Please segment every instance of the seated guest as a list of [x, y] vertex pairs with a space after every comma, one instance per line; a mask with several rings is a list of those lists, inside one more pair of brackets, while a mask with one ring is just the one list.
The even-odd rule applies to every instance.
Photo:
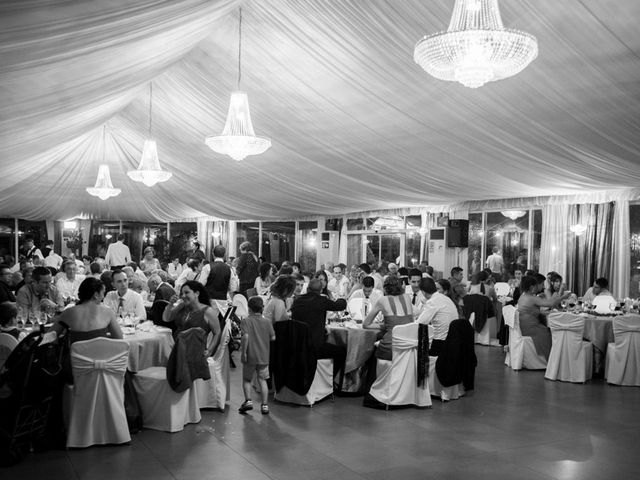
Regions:
[[562, 276], [555, 272], [552, 272], [552, 274], [548, 276], [548, 285], [545, 291], [545, 295], [548, 299], [556, 297], [562, 295], [566, 289], [566, 286], [563, 282]]
[[144, 255], [140, 262], [139, 266], [142, 272], [146, 275], [150, 275], [153, 271], [161, 269], [160, 263], [158, 259], [154, 258], [155, 252], [154, 247], [149, 246], [144, 249]]
[[202, 269], [202, 261], [198, 259], [190, 259], [176, 281], [175, 282], [175, 289], [176, 293], [180, 292], [182, 285], [188, 281], [195, 280], [198, 275]]
[[71, 260], [68, 260], [63, 263], [63, 275], [59, 277], [56, 282], [56, 289], [57, 287], [59, 297], [58, 302], [66, 305], [77, 298], [79, 286], [85, 278], [85, 276], [78, 274], [78, 267], [75, 261]]
[[33, 269], [33, 282], [25, 285], [17, 292], [16, 297], [17, 306], [28, 311], [36, 311], [44, 309], [50, 311], [63, 306], [57, 301], [60, 297], [57, 290], [52, 284], [52, 276], [50, 271], [45, 267], [37, 267]]
[[340, 298], [344, 299], [348, 298], [350, 290], [350, 283], [348, 278], [344, 274], [344, 270], [342, 265], [334, 265], [332, 274], [333, 278], [329, 282], [327, 288], [332, 294], [334, 299]]
[[53, 267], [57, 269], [60, 269], [63, 263], [63, 258], [54, 251], [54, 242], [50, 240], [47, 242], [47, 246], [45, 250], [47, 253], [44, 259], [44, 266], [49, 267]]
[[112, 279], [113, 271], [111, 270], [104, 270], [101, 274], [99, 278], [100, 281], [105, 285], [106, 293], [108, 293], [116, 289], [113, 286]]
[[[390, 275], [385, 278], [384, 287], [385, 296], [379, 299], [368, 314], [363, 323], [363, 328], [369, 328], [380, 329], [382, 333], [382, 337], [375, 353], [376, 357], [383, 360], [392, 360], [392, 330], [394, 326], [401, 325], [414, 322], [412, 305], [411, 304], [411, 297], [405, 293], [404, 287], [397, 275]], [[383, 314], [383, 320], [381, 325], [374, 325], [373, 321], [380, 312]]]
[[175, 281], [179, 277], [183, 270], [183, 267], [180, 262], [180, 258], [179, 257], [175, 257], [169, 265], [167, 270], [170, 277]]
[[414, 318], [416, 321], [420, 314], [426, 300], [425, 296], [420, 288], [420, 284], [422, 279], [422, 272], [418, 269], [411, 269], [408, 274], [409, 278], [409, 286], [404, 290], [411, 296], [411, 300]]
[[123, 335], [116, 318], [116, 314], [102, 303], [105, 295], [105, 286], [97, 279], [88, 276], [80, 285], [78, 291], [78, 301], [76, 305], [62, 312], [53, 328], [59, 334], [68, 329], [70, 343], [101, 337], [109, 337], [115, 339], [122, 339]]
[[333, 295], [328, 288], [328, 284], [329, 282], [327, 274], [324, 270], [320, 270], [315, 273], [314, 278], [320, 280], [321, 284], [321, 289], [320, 294], [325, 296], [332, 300], [333, 300]]
[[147, 285], [148, 283], [149, 292], [154, 295], [154, 302], [161, 300], [170, 301], [176, 294], [174, 289], [171, 285], [166, 282], [162, 280], [161, 276], [156, 273], [150, 276]]
[[102, 265], [98, 262], [94, 261], [89, 266], [89, 276], [91, 276], [97, 279], [100, 279], [100, 277], [104, 269]]
[[12, 274], [9, 266], [5, 264], [0, 264], [0, 303], [9, 302], [15, 302], [16, 300], [15, 296], [11, 287], [12, 283]]
[[424, 278], [421, 282], [420, 287], [424, 294], [426, 301], [421, 313], [418, 319], [418, 323], [433, 325], [434, 333], [433, 340], [429, 352], [430, 356], [438, 356], [441, 348], [445, 341], [448, 333], [450, 323], [459, 318], [456, 306], [450, 298], [444, 294], [437, 291], [436, 283], [430, 278]]
[[143, 302], [147, 300], [148, 292], [149, 291], [144, 290], [143, 286], [143, 282], [138, 279], [139, 278], [134, 278], [131, 282], [129, 286], [130, 289], [135, 292], [141, 295]]
[[464, 274], [463, 273], [463, 269], [460, 267], [456, 266], [451, 269], [451, 276], [448, 280], [452, 288], [453, 288], [459, 284], [463, 283]]
[[198, 327], [203, 329], [208, 336], [207, 344], [205, 355], [210, 356], [215, 352], [221, 335], [220, 321], [218, 320], [216, 311], [210, 306], [210, 299], [203, 285], [196, 281], [190, 280], [185, 283], [181, 288], [180, 293], [180, 301], [175, 304], [169, 304], [164, 311], [163, 320], [166, 323], [172, 322], [176, 325], [175, 337], [178, 333], [188, 329]]
[[[343, 372], [346, 358], [346, 348], [328, 343], [326, 339], [326, 317], [328, 311], [343, 311], [346, 307], [346, 300], [340, 299], [334, 301], [322, 294], [323, 284], [320, 279], [315, 278], [309, 282], [306, 294], [300, 296], [294, 300], [291, 310], [292, 319], [308, 324], [312, 347], [317, 359], [334, 358], [334, 378], [339, 372]], [[341, 389], [341, 379], [338, 385]]]
[[303, 294], [306, 293], [306, 288], [307, 281], [304, 276], [300, 273], [294, 273], [292, 276], [296, 283], [296, 287], [293, 294], [293, 299], [294, 299]]
[[464, 318], [470, 320], [472, 314], [474, 314], [474, 327], [476, 332], [480, 333], [488, 319], [496, 316], [494, 305], [490, 298], [481, 292], [484, 286], [483, 281], [489, 277], [486, 271], [481, 271], [477, 274], [472, 275], [469, 293], [463, 297], [463, 306]]
[[265, 296], [269, 294], [270, 288], [274, 281], [274, 266], [270, 263], [266, 262], [259, 265], [259, 276], [255, 279], [254, 286], [256, 290], [257, 295]]
[[0, 333], [7, 334], [13, 336], [16, 340], [21, 341], [26, 336], [26, 332], [22, 332], [18, 329], [17, 318], [18, 311], [15, 302], [6, 301], [1, 303], [0, 304]]
[[290, 319], [290, 314], [287, 308], [287, 302], [292, 296], [296, 287], [295, 281], [291, 275], [280, 275], [271, 286], [270, 290], [271, 295], [264, 308], [262, 316], [273, 323]]
[[583, 301], [586, 305], [592, 303], [596, 296], [602, 295], [605, 296], [612, 296], [608, 289], [609, 284], [607, 278], [601, 277], [596, 279], [592, 287], [589, 288], [583, 297]]
[[112, 275], [112, 282], [115, 290], [107, 293], [104, 299], [104, 304], [112, 310], [117, 316], [124, 316], [128, 314], [140, 319], [146, 319], [146, 312], [142, 296], [129, 288], [127, 274], [121, 270], [115, 270]]
[[553, 307], [558, 305], [562, 300], [570, 295], [570, 291], [556, 297], [549, 299], [538, 296], [540, 284], [536, 276], [524, 276], [521, 282], [521, 289], [522, 293], [518, 301], [519, 321], [522, 335], [531, 337], [535, 346], [537, 353], [548, 359], [551, 347], [551, 335], [550, 331], [546, 325], [546, 316], [540, 311], [541, 307]]

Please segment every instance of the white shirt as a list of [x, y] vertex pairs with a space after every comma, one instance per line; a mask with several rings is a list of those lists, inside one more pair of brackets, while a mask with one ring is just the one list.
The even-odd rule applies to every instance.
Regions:
[[436, 292], [431, 295], [431, 298], [427, 299], [422, 311], [418, 319], [418, 323], [427, 324], [432, 324], [434, 328], [433, 340], [445, 340], [447, 336], [450, 323], [458, 318], [458, 312], [456, 306], [450, 298], [443, 294]]
[[[239, 287], [239, 281], [236, 273], [234, 268], [230, 268], [231, 272], [228, 289], [229, 292], [234, 292], [238, 291]], [[210, 264], [206, 264], [202, 269], [197, 279], [202, 285], [206, 285], [211, 268], [210, 269]], [[215, 258], [213, 262], [224, 262], [224, 259], [220, 258]]]
[[332, 292], [334, 296], [334, 299], [342, 298], [345, 299], [348, 297], [350, 285], [350, 281], [347, 277], [343, 275], [339, 281], [335, 277], [330, 280], [328, 284], [328, 290]]
[[171, 262], [168, 266], [168, 273], [172, 278], [177, 279], [183, 271], [183, 267], [179, 262], [177, 266], [172, 263]]
[[63, 261], [62, 257], [57, 254], [52, 250], [48, 256], [44, 259], [44, 265], [47, 267], [53, 267], [57, 269], [61, 267]]
[[66, 275], [57, 278], [55, 285], [58, 291], [58, 303], [63, 302], [65, 298], [78, 298], [78, 289], [83, 280], [86, 278], [84, 275], [76, 274], [74, 280], [69, 280]]
[[105, 258], [106, 263], [111, 267], [116, 266], [123, 266], [131, 261], [131, 256], [130, 251], [128, 246], [124, 245], [122, 241], [118, 241], [109, 245]]
[[501, 273], [503, 266], [504, 262], [502, 256], [498, 254], [492, 254], [487, 258], [486, 262], [486, 266], [491, 269], [492, 273]]
[[415, 297], [415, 302], [414, 299], [414, 293], [411, 286], [405, 286], [405, 293], [410, 296], [412, 305], [413, 307], [413, 311], [414, 321], [417, 321], [422, 311], [427, 300], [424, 295], [421, 289], [417, 291]]
[[186, 282], [191, 280], [195, 280], [198, 274], [188, 267], [185, 267], [175, 282], [175, 289], [178, 295], [180, 295], [180, 289]]
[[[358, 289], [353, 292], [349, 298], [349, 300], [359, 298], [363, 299], [362, 307], [362, 311], [357, 313], [361, 313], [362, 317], [363, 321], [368, 313], [376, 304], [383, 295], [380, 290], [373, 289], [369, 297], [367, 298], [364, 293], [363, 289]], [[382, 313], [379, 313], [376, 317], [375, 321], [382, 321], [383, 317]], [[358, 314], [353, 318], [360, 318]], [[350, 312], [354, 317], [353, 312]]]
[[[146, 320], [146, 312], [142, 296], [136, 292], [130, 289], [123, 295], [122, 312], [123, 315], [129, 314], [139, 319]], [[117, 314], [120, 303], [120, 298], [117, 291], [112, 291], [107, 293], [104, 299], [103, 304], [108, 307]]]

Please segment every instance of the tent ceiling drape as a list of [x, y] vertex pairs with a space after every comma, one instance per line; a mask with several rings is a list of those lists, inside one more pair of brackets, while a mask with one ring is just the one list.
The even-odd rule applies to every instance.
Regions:
[[[2, 113], [0, 120], [0, 215], [34, 219], [83, 217], [166, 221], [202, 215], [234, 219], [278, 219], [471, 200], [585, 193], [640, 185], [640, 37], [637, 32], [640, 2], [566, 0], [561, 2], [500, 2], [504, 24], [538, 36], [540, 56], [518, 76], [473, 90], [431, 78], [412, 61], [413, 46], [422, 35], [447, 28], [454, 0], [360, 1], [353, 0], [301, 1], [167, 0], [53, 1], [22, 0], [0, 5], [0, 41]], [[239, 163], [210, 151], [203, 139], [222, 132], [231, 91], [236, 88], [238, 5], [243, 5], [243, 71], [241, 88], [248, 92], [256, 134], [271, 137], [274, 146], [265, 153]], [[128, 179], [125, 171], [136, 168], [149, 127], [148, 81], [154, 80], [152, 135], [157, 139], [161, 165], [174, 173], [172, 180], [149, 189]], [[103, 156], [122, 195], [104, 202], [88, 195], [84, 187], [93, 185]], [[101, 126], [107, 124], [104, 143]]]

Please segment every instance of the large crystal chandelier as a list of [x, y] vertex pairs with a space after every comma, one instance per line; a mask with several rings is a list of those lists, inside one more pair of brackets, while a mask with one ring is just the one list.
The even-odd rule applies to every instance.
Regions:
[[[94, 187], [86, 187], [86, 191], [91, 195], [99, 198], [102, 200], [106, 200], [111, 197], [115, 197], [121, 193], [121, 189], [113, 187], [112, 180], [111, 181], [109, 166], [104, 163], [99, 166], [97, 179]], [[106, 155], [106, 145], [105, 141], [106, 137], [106, 124], [103, 128], [103, 139], [102, 143], [103, 149], [103, 162], [105, 161]]]
[[488, 82], [510, 77], [520, 72], [537, 57], [538, 47], [536, 38], [529, 34], [516, 30], [504, 28], [499, 11], [498, 0], [456, 0], [451, 20], [447, 31], [425, 36], [415, 46], [414, 59], [426, 72], [439, 79], [449, 81], [457, 81], [470, 88], [477, 88]]
[[149, 101], [149, 139], [145, 140], [141, 159], [137, 170], [128, 171], [127, 174], [131, 179], [137, 182], [141, 182], [147, 186], [150, 187], [159, 182], [163, 182], [168, 180], [172, 177], [172, 173], [164, 170], [160, 167], [157, 150], [157, 145], [155, 140], [151, 139], [152, 123], [152, 85], [150, 82]]
[[502, 215], [515, 221], [515, 220], [524, 216], [528, 212], [521, 210], [508, 210], [504, 211], [500, 211]]
[[[249, 155], [255, 155], [263, 153], [272, 145], [269, 138], [255, 136], [251, 118], [247, 93], [238, 90], [232, 92], [226, 122], [222, 134], [218, 136], [207, 137], [205, 142], [215, 152], [228, 155], [236, 161], [242, 160]], [[239, 21], [238, 87], [240, 87], [241, 71], [242, 8], [240, 8]]]

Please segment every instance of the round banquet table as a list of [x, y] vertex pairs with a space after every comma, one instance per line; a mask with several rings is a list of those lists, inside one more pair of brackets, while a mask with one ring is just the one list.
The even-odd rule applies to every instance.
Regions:
[[144, 332], [138, 331], [134, 333], [125, 333], [124, 339], [130, 346], [129, 361], [128, 370], [134, 373], [152, 366], [165, 366], [174, 344], [171, 330], [167, 328], [155, 326], [150, 332]]
[[327, 327], [328, 333], [327, 342], [346, 347], [347, 351], [345, 366], [345, 374], [342, 388], [342, 392], [351, 393], [362, 393], [363, 381], [362, 368], [366, 362], [371, 356], [374, 350], [374, 344], [377, 339], [378, 331], [371, 329], [364, 329], [360, 327], [348, 328], [343, 326], [333, 325]]

